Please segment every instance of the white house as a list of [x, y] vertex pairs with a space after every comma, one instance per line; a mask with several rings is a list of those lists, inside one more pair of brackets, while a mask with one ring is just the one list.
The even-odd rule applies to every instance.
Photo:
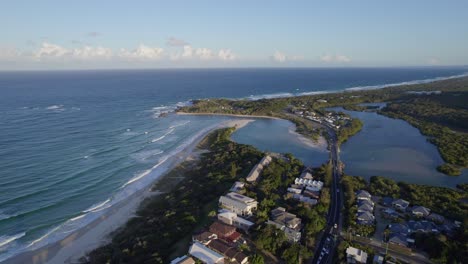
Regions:
[[218, 220], [226, 224], [234, 226], [238, 228], [246, 231], [251, 228], [254, 224], [254, 223], [242, 218], [236, 215], [238, 214], [235, 213], [227, 210], [223, 212], [218, 214]]
[[257, 208], [258, 202], [252, 198], [237, 193], [231, 192], [226, 195], [220, 197], [219, 202], [220, 206], [233, 212], [240, 216], [248, 216], [252, 215]]
[[195, 241], [190, 248], [188, 253], [198, 259], [204, 263], [209, 264], [215, 264], [224, 263], [224, 256]]
[[347, 259], [347, 263], [366, 263], [367, 261], [368, 254], [365, 252], [359, 249], [353, 247], [349, 247], [346, 249]]

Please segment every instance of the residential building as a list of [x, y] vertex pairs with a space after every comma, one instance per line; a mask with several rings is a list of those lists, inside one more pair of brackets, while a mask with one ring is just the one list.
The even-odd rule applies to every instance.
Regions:
[[444, 223], [445, 219], [443, 216], [435, 213], [431, 213], [430, 215], [426, 217], [428, 220], [438, 223]]
[[207, 245], [211, 240], [216, 239], [219, 237], [215, 234], [211, 232], [204, 231], [200, 233], [193, 236], [192, 235], [192, 240], [195, 241], [196, 241], [202, 244]]
[[416, 221], [410, 220], [412, 221], [408, 221], [409, 232], [413, 232], [432, 233], [438, 233], [439, 231], [434, 223], [425, 220], [421, 221]]
[[370, 201], [372, 197], [369, 192], [368, 192], [364, 190], [360, 190], [356, 192], [356, 197], [358, 201], [362, 200], [366, 200]]
[[289, 241], [296, 243], [300, 241], [301, 235], [300, 229], [302, 228], [301, 219], [296, 217], [296, 215], [286, 212], [285, 208], [279, 207], [271, 211], [271, 219], [266, 223], [275, 226], [284, 232]]
[[239, 192], [245, 187], [245, 183], [238, 181], [236, 181], [233, 185], [230, 190], [232, 192]]
[[318, 200], [320, 197], [320, 192], [316, 191], [306, 190], [303, 192], [303, 195], [308, 197], [311, 198]]
[[267, 155], [257, 164], [253, 167], [246, 179], [249, 182], [253, 182], [257, 180], [264, 168], [265, 167], [272, 161], [272, 158], [268, 155]]
[[384, 260], [383, 256], [377, 255], [375, 255], [373, 259], [373, 262], [371, 263], [376, 264], [383, 264]]
[[373, 211], [373, 207], [368, 204], [360, 204], [362, 205], [358, 205], [358, 209], [357, 212], [359, 213], [364, 212], [368, 212], [372, 213]]
[[399, 223], [395, 223], [388, 226], [389, 232], [392, 234], [400, 234], [406, 236], [410, 233], [409, 227], [405, 224]]
[[225, 210], [224, 212], [218, 214], [218, 220], [226, 224], [231, 225], [237, 228], [247, 231], [255, 224], [238, 216], [237, 215], [237, 214], [233, 212]]
[[401, 199], [397, 199], [392, 202], [393, 207], [396, 209], [397, 209], [401, 211], [405, 211], [409, 205], [409, 202], [405, 200]]
[[373, 214], [369, 212], [360, 212], [362, 213], [357, 213], [357, 222], [358, 224], [367, 225], [372, 225], [374, 222], [375, 218]]
[[302, 193], [302, 190], [300, 189], [293, 188], [289, 187], [288, 189], [287, 187], [287, 191], [291, 193], [300, 194]]
[[248, 256], [246, 255], [235, 247], [228, 244], [220, 240], [212, 240], [208, 245], [209, 248], [221, 254], [223, 254], [228, 263], [235, 263], [244, 264], [248, 263]]
[[346, 249], [347, 259], [347, 263], [366, 263], [367, 261], [368, 254], [360, 249], [358, 249], [353, 247], [349, 247]]
[[307, 170], [304, 170], [302, 174], [301, 173], [300, 178], [305, 179], [311, 180], [313, 179], [313, 175], [312, 174], [309, 170], [310, 169], [305, 169]]
[[312, 205], [316, 205], [318, 202], [318, 200], [307, 197], [300, 194], [295, 194], [294, 193], [293, 198], [300, 201], [301, 202], [306, 203]]
[[301, 222], [303, 221], [294, 214], [286, 212], [286, 209], [282, 207], [279, 207], [271, 211], [271, 220], [284, 225], [289, 228], [295, 229], [296, 230], [300, 230], [301, 228]]
[[374, 202], [370, 201], [372, 200], [366, 200], [362, 199], [357, 201], [358, 205], [359, 206], [364, 205], [368, 205], [373, 208], [374, 206]]
[[170, 264], [194, 264], [196, 263], [194, 259], [190, 257], [185, 255], [186, 256], [182, 256], [175, 259], [170, 262]]
[[296, 178], [295, 180], [295, 184], [297, 185], [306, 186], [306, 189], [313, 191], [320, 191], [323, 187], [323, 182], [310, 179]]
[[216, 234], [218, 238], [219, 238], [234, 242], [238, 240], [241, 236], [241, 234], [237, 232], [235, 227], [230, 225], [228, 225], [218, 221], [216, 221], [209, 227], [209, 231], [212, 233]]
[[220, 197], [219, 202], [220, 206], [233, 212], [240, 216], [248, 216], [252, 215], [257, 208], [258, 202], [251, 198], [234, 192], [231, 192], [226, 195]]
[[381, 200], [382, 205], [387, 206], [387, 207], [392, 206], [393, 198], [391, 197], [385, 196], [387, 197], [383, 197]]
[[408, 246], [407, 237], [401, 234], [395, 233], [394, 234], [390, 234], [388, 242], [392, 244], [393, 244], [406, 247]]
[[415, 206], [411, 209], [411, 214], [412, 212], [413, 216], [420, 217], [425, 217], [429, 215], [430, 213], [430, 209], [427, 208], [422, 206]]
[[191, 246], [189, 250], [189, 254], [198, 259], [204, 263], [209, 264], [217, 264], [224, 263], [224, 256], [195, 241]]

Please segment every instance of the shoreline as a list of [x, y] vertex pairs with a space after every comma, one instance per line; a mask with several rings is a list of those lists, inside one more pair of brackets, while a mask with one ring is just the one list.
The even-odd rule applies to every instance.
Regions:
[[5, 264], [25, 263], [40, 264], [46, 263], [50, 264], [75, 263], [89, 252], [100, 246], [107, 244], [112, 238], [113, 232], [124, 226], [135, 214], [142, 202], [146, 199], [164, 193], [157, 190], [151, 190], [154, 185], [180, 164], [187, 160], [197, 160], [201, 153], [196, 149], [200, 142], [209, 134], [217, 129], [228, 127], [240, 128], [256, 120], [250, 119], [233, 119], [222, 122], [196, 137], [191, 143], [178, 153], [174, 155], [169, 163], [166, 171], [158, 177], [152, 183], [112, 206], [102, 215], [98, 218], [90, 223], [74, 231], [63, 239], [34, 250], [23, 252], [9, 258], [0, 263]]
[[204, 113], [198, 113], [180, 112], [176, 112], [178, 111], [174, 112], [178, 115], [191, 115], [210, 116], [226, 116], [230, 117], [249, 118], [259, 118], [266, 119], [283, 120], [287, 120], [277, 117], [268, 116], [258, 115], [250, 115], [232, 114], [212, 113], [202, 112]]

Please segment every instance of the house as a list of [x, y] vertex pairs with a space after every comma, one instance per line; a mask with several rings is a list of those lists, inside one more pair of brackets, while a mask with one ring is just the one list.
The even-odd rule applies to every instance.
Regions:
[[445, 220], [445, 218], [441, 215], [435, 213], [431, 213], [430, 215], [426, 217], [428, 220], [438, 223], [443, 223]]
[[240, 216], [248, 216], [252, 215], [257, 208], [258, 202], [252, 198], [233, 192], [231, 192], [226, 195], [220, 197], [219, 202], [220, 206], [233, 212]]
[[202, 262], [208, 264], [217, 264], [224, 263], [224, 256], [195, 241], [191, 246], [189, 250], [189, 254], [198, 259]]
[[357, 213], [357, 222], [358, 224], [367, 225], [372, 225], [374, 222], [375, 218], [373, 214], [369, 212], [360, 212], [362, 213]]
[[370, 200], [358, 200], [357, 203], [358, 201], [358, 206], [364, 205], [368, 205], [373, 208], [374, 206], [374, 202], [373, 202]]
[[301, 235], [300, 229], [302, 228], [301, 219], [296, 217], [296, 215], [286, 212], [285, 208], [279, 207], [271, 211], [271, 219], [266, 223], [275, 226], [284, 232], [289, 241], [295, 243], [300, 241]]
[[271, 220], [284, 225], [289, 228], [295, 229], [296, 230], [300, 230], [301, 228], [301, 219], [296, 217], [296, 215], [286, 212], [286, 209], [282, 207], [279, 207], [271, 211]]
[[219, 221], [229, 225], [235, 226], [237, 228], [247, 231], [255, 224], [238, 216], [234, 213], [230, 211], [226, 210], [224, 210], [224, 211], [218, 214], [218, 219]]
[[246, 255], [235, 247], [232, 246], [220, 240], [212, 240], [208, 245], [209, 248], [221, 254], [223, 254], [228, 263], [235, 263], [244, 264], [248, 263], [248, 256]]
[[364, 190], [360, 190], [356, 192], [356, 197], [358, 201], [362, 200], [366, 200], [370, 201], [372, 197], [369, 192], [368, 192]]
[[211, 241], [211, 240], [216, 239], [219, 237], [215, 234], [207, 231], [203, 231], [205, 232], [202, 232], [193, 236], [192, 235], [192, 240], [200, 243], [206, 245]]
[[398, 199], [392, 202], [392, 206], [396, 209], [403, 211], [405, 211], [409, 205], [409, 202], [405, 200], [401, 199]]
[[230, 190], [232, 192], [238, 192], [242, 190], [245, 186], [245, 183], [238, 181], [236, 181], [233, 185]]
[[170, 264], [194, 264], [196, 263], [194, 259], [190, 257], [185, 255], [186, 256], [182, 256], [175, 259], [170, 262]]
[[400, 234], [405, 236], [409, 234], [410, 232], [409, 227], [405, 224], [397, 223], [395, 223], [388, 226], [389, 232], [392, 234]]
[[233, 226], [227, 225], [221, 222], [217, 221], [210, 225], [209, 230], [211, 233], [216, 234], [218, 238], [224, 239], [229, 241], [236, 242], [241, 236], [241, 234], [237, 232], [235, 227]]
[[410, 232], [414, 232], [431, 233], [438, 233], [439, 231], [434, 223], [431, 223], [433, 222], [422, 220], [424, 221], [416, 221], [410, 220], [412, 221], [408, 221], [408, 225]]
[[347, 263], [366, 263], [367, 261], [368, 254], [365, 252], [359, 249], [353, 247], [349, 247], [346, 249], [347, 259]]
[[413, 216], [420, 217], [425, 217], [429, 215], [430, 213], [430, 209], [427, 208], [422, 206], [415, 206], [411, 209], [411, 214], [412, 212]]
[[317, 191], [305, 190], [303, 193], [304, 196], [306, 196], [310, 198], [317, 199], [317, 201], [320, 197], [320, 192]]
[[312, 205], [316, 205], [318, 202], [318, 200], [307, 197], [300, 194], [295, 194], [294, 193], [293, 198], [300, 201], [301, 202], [306, 203]]
[[360, 205], [359, 204], [357, 212], [359, 213], [364, 212], [368, 212], [372, 213], [373, 209], [373, 207], [368, 204], [365, 203]]
[[264, 168], [265, 167], [272, 161], [272, 158], [268, 155], [267, 155], [257, 164], [253, 167], [246, 179], [249, 182], [253, 182], [257, 180], [260, 175], [260, 174]]
[[373, 259], [373, 262], [371, 263], [376, 264], [383, 264], [384, 259], [383, 256], [377, 255], [375, 255]]
[[288, 190], [287, 191], [291, 193], [300, 194], [302, 193], [302, 190], [300, 189], [298, 189], [290, 187], [286, 189]]
[[296, 178], [295, 180], [295, 184], [298, 185], [302, 186], [306, 186], [306, 189], [313, 191], [320, 191], [323, 187], [323, 182], [310, 179]]
[[388, 242], [392, 244], [407, 247], [408, 245], [407, 239], [405, 235], [394, 233], [396, 234], [390, 234], [390, 236]]

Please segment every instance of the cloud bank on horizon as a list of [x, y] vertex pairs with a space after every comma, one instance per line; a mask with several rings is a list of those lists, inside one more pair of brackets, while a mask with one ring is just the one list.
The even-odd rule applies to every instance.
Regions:
[[142, 0], [136, 5], [130, 2], [98, 1], [85, 0], [69, 3], [53, 0], [43, 0], [40, 7], [30, 6], [19, 0], [0, 3], [0, 15], [4, 27], [0, 28], [0, 70], [44, 69], [198, 67], [316, 67], [339, 66], [439, 66], [468, 64], [468, 34], [464, 34], [468, 20], [468, 1], [456, 0], [450, 2], [414, 0], [374, 1], [370, 0], [337, 2], [297, 0], [292, 3], [269, 1], [248, 1], [222, 2], [211, 0], [190, 1], [183, 4], [177, 1], [158, 1]]

